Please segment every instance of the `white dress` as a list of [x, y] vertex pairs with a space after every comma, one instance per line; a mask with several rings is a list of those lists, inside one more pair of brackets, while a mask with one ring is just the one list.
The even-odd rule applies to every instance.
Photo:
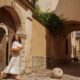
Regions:
[[[3, 72], [5, 73], [16, 74], [20, 74], [20, 60], [19, 62], [20, 58], [19, 53], [17, 54], [13, 53], [12, 57], [8, 66], [5, 68]], [[21, 44], [19, 42], [15, 41], [14, 41], [12, 45], [12, 49], [13, 48], [21, 47]]]

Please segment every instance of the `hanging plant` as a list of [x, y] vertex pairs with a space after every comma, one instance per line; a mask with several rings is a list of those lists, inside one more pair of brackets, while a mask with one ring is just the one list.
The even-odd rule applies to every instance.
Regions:
[[52, 12], [41, 12], [39, 6], [35, 6], [37, 7], [33, 10], [33, 16], [39, 21], [47, 28], [48, 28], [49, 32], [54, 36], [57, 36], [61, 34], [63, 29], [63, 20], [58, 17], [57, 15]]

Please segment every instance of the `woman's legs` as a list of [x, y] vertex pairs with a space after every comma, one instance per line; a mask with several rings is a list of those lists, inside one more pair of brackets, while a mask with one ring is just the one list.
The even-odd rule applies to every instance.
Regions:
[[0, 80], [3, 78], [4, 72], [1, 72], [0, 75]]
[[[11, 75], [14, 77], [11, 77], [16, 79], [14, 80], [20, 80], [20, 75], [16, 74], [18, 75]], [[0, 80], [2, 80], [3, 76], [3, 75], [6, 73], [2, 72], [0, 74]]]

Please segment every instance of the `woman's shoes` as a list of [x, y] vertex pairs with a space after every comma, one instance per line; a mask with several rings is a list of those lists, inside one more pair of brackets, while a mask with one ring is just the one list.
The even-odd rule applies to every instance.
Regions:
[[20, 80], [20, 76], [18, 74], [15, 78], [15, 80]]
[[[15, 75], [17, 76], [13, 77], [15, 80], [21, 80], [19, 75]], [[4, 79], [3, 78], [4, 73], [2, 71], [0, 74], [0, 80]]]

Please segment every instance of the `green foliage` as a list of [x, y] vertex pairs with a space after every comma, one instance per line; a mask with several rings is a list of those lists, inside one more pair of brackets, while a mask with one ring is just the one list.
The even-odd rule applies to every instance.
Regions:
[[33, 12], [33, 16], [39, 21], [47, 28], [48, 28], [49, 31], [52, 35], [57, 36], [61, 34], [63, 29], [63, 20], [61, 19], [55, 14], [51, 12], [41, 12], [39, 7], [37, 5]]
[[35, 5], [35, 9], [33, 11], [33, 15], [37, 18], [40, 14], [40, 9], [38, 5]]

